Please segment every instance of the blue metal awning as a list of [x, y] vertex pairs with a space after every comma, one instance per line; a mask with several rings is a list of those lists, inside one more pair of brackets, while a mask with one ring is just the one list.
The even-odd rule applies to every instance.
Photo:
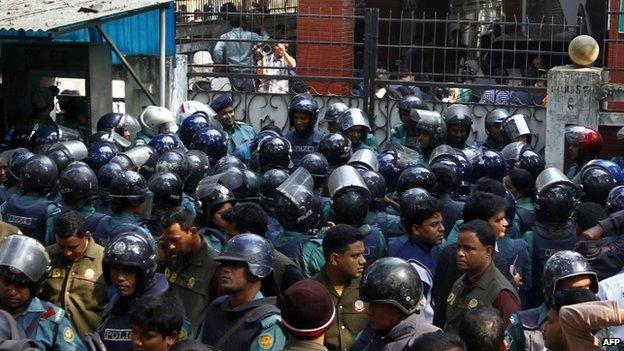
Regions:
[[[174, 3], [170, 0], [49, 0], [20, 0], [14, 1], [0, 2], [0, 41], [45, 40], [67, 42], [85, 42], [100, 43], [104, 41], [99, 32], [93, 27], [98, 24], [103, 28], [125, 56], [147, 55], [159, 56], [159, 9], [166, 8], [166, 27], [165, 50], [167, 56], [173, 56], [175, 52], [175, 34]], [[119, 58], [113, 55], [113, 63], [119, 63]]]

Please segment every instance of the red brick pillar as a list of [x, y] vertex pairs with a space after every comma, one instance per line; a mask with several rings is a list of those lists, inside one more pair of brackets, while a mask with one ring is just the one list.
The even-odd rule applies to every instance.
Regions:
[[[297, 52], [296, 57], [298, 74], [302, 76], [318, 76], [351, 77], [353, 68], [353, 50], [354, 24], [353, 14], [354, 0], [299, 0], [297, 26]], [[349, 95], [352, 83], [348, 82], [308, 81], [307, 84], [320, 94]]]
[[[609, 74], [610, 82], [615, 83], [624, 83], [624, 74], [621, 70], [624, 66], [624, 34], [619, 32], [619, 20], [621, 15], [613, 14], [623, 10], [620, 7], [620, 0], [610, 0], [610, 10], [612, 13], [607, 20], [609, 24], [608, 33], [608, 38], [612, 40], [620, 40], [618, 41], [608, 42], [608, 50], [606, 63], [606, 67], [613, 69]], [[624, 108], [624, 103], [618, 102], [610, 102], [608, 105], [609, 109], [620, 109]], [[596, 65], [601, 64], [598, 61]]]

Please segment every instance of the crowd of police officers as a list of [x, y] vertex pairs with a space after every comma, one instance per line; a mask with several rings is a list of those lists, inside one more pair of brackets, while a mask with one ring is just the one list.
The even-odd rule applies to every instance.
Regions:
[[[527, 116], [496, 108], [485, 116], [486, 140], [468, 144], [475, 119], [469, 106], [453, 103], [440, 114], [415, 95], [397, 101], [401, 122], [392, 127], [387, 143], [380, 146], [365, 112], [338, 102], [329, 106], [320, 122], [317, 100], [308, 94], [294, 95], [288, 110], [289, 130], [284, 134], [272, 124], [259, 131], [236, 119], [233, 98], [220, 94], [208, 105], [195, 101], [184, 102], [174, 114], [165, 108], [149, 105], [138, 118], [124, 113], [108, 113], [97, 120], [97, 132], [87, 137], [60, 124], [42, 123], [14, 127], [0, 156], [0, 209], [3, 239], [0, 249], [0, 306], [14, 317], [22, 333], [45, 350], [109, 349], [114, 350], [150, 349], [133, 335], [132, 310], [145, 299], [170, 293], [180, 299], [185, 318], [177, 339], [195, 339], [216, 350], [316, 350], [402, 350], [418, 346], [420, 336], [434, 331], [456, 332], [463, 316], [476, 306], [495, 306], [507, 320], [507, 346], [512, 350], [544, 349], [540, 326], [546, 319], [552, 294], [572, 277], [590, 277], [588, 288], [597, 293], [599, 280], [620, 272], [624, 257], [615, 228], [590, 256], [576, 253], [582, 219], [575, 210], [589, 201], [612, 214], [624, 208], [624, 176], [620, 159], [598, 160], [603, 137], [592, 129], [576, 125], [566, 129], [566, 144], [574, 163], [567, 171], [544, 167], [544, 157], [531, 148], [534, 137]], [[296, 283], [306, 279], [317, 280], [329, 292], [334, 308], [314, 318], [315, 285], [297, 290]], [[293, 305], [296, 293], [310, 298]], [[593, 228], [607, 214], [581, 229]], [[325, 335], [316, 347], [308, 341]]]

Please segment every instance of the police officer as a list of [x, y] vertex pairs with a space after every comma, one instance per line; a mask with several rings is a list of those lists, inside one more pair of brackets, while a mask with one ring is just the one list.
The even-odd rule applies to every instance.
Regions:
[[0, 247], [0, 307], [11, 314], [16, 320], [18, 325], [25, 333], [27, 338], [34, 340], [38, 343], [39, 348], [47, 351], [58, 350], [86, 350], [82, 342], [66, 316], [64, 310], [49, 302], [43, 301], [36, 296], [48, 275], [50, 267], [50, 259], [43, 246], [34, 239], [21, 235], [11, 235], [5, 239]]
[[566, 170], [566, 174], [570, 180], [575, 176], [576, 176], [587, 162], [598, 157], [602, 148], [603, 142], [603, 138], [599, 132], [590, 128], [583, 126], [568, 126], [565, 130], [566, 157], [574, 163]]
[[516, 200], [516, 210], [518, 226], [521, 235], [532, 229], [535, 223], [535, 215], [533, 203], [531, 198], [534, 192], [534, 180], [530, 172], [522, 168], [516, 167], [508, 172], [508, 174], [504, 179], [504, 183], [506, 187], [513, 195]]
[[341, 102], [337, 102], [330, 105], [327, 109], [321, 122], [325, 124], [328, 133], [337, 133], [340, 129], [340, 118], [344, 112], [346, 112], [349, 108], [349, 106]]
[[443, 111], [443, 116], [447, 126], [447, 144], [452, 147], [462, 149], [468, 146], [466, 142], [469, 136], [473, 122], [473, 117], [472, 112], [468, 106], [461, 104], [453, 104]]
[[574, 182], [578, 184], [582, 187], [582, 195], [581, 200], [584, 202], [592, 202], [600, 204], [605, 204], [609, 193], [617, 184], [617, 182], [609, 170], [598, 165], [590, 164], [586, 164], [574, 179]]
[[127, 148], [133, 145], [136, 141], [137, 133], [141, 132], [141, 126], [138, 120], [129, 114], [113, 113], [112, 112], [104, 115], [98, 119], [97, 126], [97, 132], [106, 132], [111, 133], [112, 140], [120, 147]]
[[137, 135], [137, 140], [136, 144], [140, 144], [147, 145], [153, 137], [160, 133], [169, 132], [175, 133], [178, 129], [176, 118], [167, 108], [159, 106], [147, 106], [142, 112], [139, 117], [139, 121], [141, 125], [141, 131]]
[[318, 145], [323, 135], [323, 133], [315, 129], [319, 111], [317, 102], [310, 94], [298, 94], [291, 101], [288, 112], [289, 121], [290, 125], [293, 129], [284, 136], [291, 143], [293, 150], [292, 160], [295, 166], [298, 166], [302, 157], [306, 154], [316, 151]]
[[313, 193], [313, 179], [308, 171], [301, 167], [291, 174], [275, 191], [275, 205], [274, 209], [275, 217], [283, 228], [277, 238], [276, 249], [295, 262], [300, 268], [306, 277], [310, 277], [319, 272], [325, 263], [322, 251], [322, 240], [309, 232], [318, 225], [319, 215], [319, 204]]
[[[175, 148], [177, 149], [172, 149], [165, 152], [160, 156], [155, 166], [155, 172], [168, 172], [177, 176], [181, 186], [182, 194], [180, 199], [181, 201], [181, 205], [194, 213], [196, 212], [195, 201], [192, 197], [184, 192], [184, 183], [190, 174], [190, 163], [186, 150]], [[198, 150], [191, 150], [197, 152], [204, 153]], [[176, 201], [175, 206], [178, 206]], [[206, 175], [205, 173], [200, 176]], [[197, 181], [201, 179], [200, 177]]]
[[199, 150], [205, 153], [209, 158], [211, 166], [217, 162], [217, 161], [228, 153], [229, 135], [226, 133], [217, 129], [209, 127], [205, 127], [196, 132], [192, 139], [190, 148]]
[[211, 248], [218, 252], [222, 251], [224, 245], [228, 238], [225, 228], [228, 223], [222, 219], [222, 214], [232, 208], [235, 202], [235, 197], [232, 191], [222, 183], [224, 180], [235, 181], [235, 178], [240, 179], [241, 173], [227, 172], [203, 178], [198, 184], [195, 196], [198, 204], [197, 210], [200, 215], [198, 218], [198, 231], [206, 240]]
[[326, 263], [322, 270], [312, 278], [322, 283], [329, 293], [336, 309], [336, 323], [329, 327], [325, 335], [325, 346], [330, 350], [342, 351], [349, 349], [355, 340], [355, 336], [363, 329], [368, 321], [365, 303], [361, 300], [359, 291], [360, 281], [366, 262], [364, 255], [366, 250], [364, 244], [364, 237], [358, 229], [352, 226], [344, 224], [338, 224], [326, 231], [323, 240], [323, 250], [325, 255]]
[[340, 133], [335, 133], [331, 134], [327, 134], [323, 136], [318, 145], [318, 152], [326, 158], [329, 164], [329, 171], [332, 171], [338, 167], [346, 164], [349, 160], [353, 152], [352, 144], [349, 138]]
[[349, 138], [352, 144], [353, 151], [357, 151], [361, 148], [373, 149], [371, 150], [376, 151], [378, 147], [378, 141], [372, 131], [368, 117], [364, 111], [358, 108], [350, 108], [340, 116], [340, 126], [341, 132]]
[[371, 265], [363, 274], [360, 284], [360, 297], [369, 304], [362, 307], [369, 310], [369, 323], [357, 337], [351, 350], [355, 351], [364, 350], [403, 350], [413, 345], [416, 338], [423, 334], [439, 331], [437, 327], [425, 322], [419, 312], [426, 303], [423, 297], [421, 280], [417, 271], [412, 265], [403, 259], [392, 257], [387, 257], [379, 260]]
[[7, 158], [6, 177], [3, 183], [3, 187], [0, 191], [0, 202], [4, 203], [10, 195], [17, 195], [21, 194], [20, 179], [21, 169], [26, 161], [31, 157], [35, 155], [28, 150], [23, 148], [9, 150], [4, 152]]
[[170, 214], [172, 210], [182, 205], [183, 189], [183, 184], [181, 180], [176, 174], [169, 172], [158, 172], [148, 179], [147, 185], [150, 191], [154, 194], [152, 207], [149, 218], [145, 221], [147, 226], [152, 234], [158, 237], [164, 232], [161, 226], [161, 221], [166, 215]]
[[[186, 198], [186, 196], [193, 197], [196, 191], [197, 184], [207, 175], [210, 168], [209, 158], [205, 153], [199, 150], [189, 150], [186, 155], [189, 163], [189, 171], [186, 178], [184, 182], [184, 194]], [[195, 205], [195, 199], [193, 198], [193, 202]], [[195, 208], [196, 211], [196, 205]]]
[[271, 137], [280, 137], [281, 130], [276, 126], [272, 124], [269, 124], [264, 126], [258, 134], [252, 139], [237, 147], [233, 150], [232, 154], [237, 157], [247, 165], [253, 169], [257, 170], [259, 168], [256, 166], [252, 166], [252, 161], [257, 162], [258, 152], [258, 148], [264, 139]]
[[287, 179], [289, 175], [285, 170], [279, 169], [270, 169], [264, 173], [260, 181], [260, 198], [259, 203], [267, 214], [267, 230], [266, 237], [275, 247], [278, 243], [277, 239], [283, 228], [281, 226], [275, 217], [274, 212], [275, 189]]
[[523, 114], [516, 114], [506, 118], [503, 122], [502, 127], [502, 133], [505, 146], [506, 145], [513, 142], [521, 141], [531, 145], [533, 132], [529, 129], [528, 119], [529, 117]]
[[167, 292], [169, 285], [164, 275], [155, 272], [157, 267], [156, 256], [156, 245], [149, 234], [137, 228], [133, 231], [121, 233], [109, 242], [104, 251], [103, 266], [104, 277], [107, 284], [114, 286], [114, 294], [102, 312], [102, 322], [97, 331], [107, 349], [114, 350], [128, 351], [133, 350], [131, 339], [132, 332], [129, 320], [129, 312], [138, 298], [161, 295]]
[[163, 233], [158, 243], [162, 249], [159, 253], [166, 253], [158, 260], [166, 262], [165, 276], [170, 284], [170, 290], [180, 299], [192, 326], [193, 335], [198, 335], [200, 325], [204, 322], [206, 308], [214, 297], [210, 295], [210, 282], [217, 268], [217, 264], [213, 259], [218, 255], [209, 245], [194, 225], [195, 215], [183, 208], [175, 208], [162, 218]]
[[381, 174], [372, 170], [365, 170], [358, 168], [364, 182], [371, 193], [372, 200], [369, 206], [369, 212], [365, 220], [365, 223], [371, 225], [377, 225], [386, 238], [397, 236], [403, 233], [400, 218], [398, 215], [390, 213], [387, 209], [388, 205], [385, 198], [386, 194], [386, 185], [385, 180]]
[[323, 190], [325, 190], [327, 178], [329, 171], [329, 163], [327, 159], [321, 153], [316, 152], [305, 155], [302, 159], [300, 166], [306, 169], [312, 176], [314, 180], [314, 188], [316, 195], [321, 196], [327, 192]]
[[108, 215], [96, 211], [95, 207], [94, 200], [98, 195], [98, 182], [95, 173], [84, 163], [78, 161], [72, 163], [60, 173], [58, 183], [59, 189], [63, 202], [62, 212], [77, 210], [86, 220], [85, 225], [90, 232], [94, 240], [98, 243], [104, 242], [112, 229], [111, 219]]
[[232, 98], [227, 95], [219, 95], [210, 103], [210, 107], [216, 112], [218, 121], [220, 122], [223, 127], [224, 131], [230, 135], [227, 151], [231, 153], [235, 148], [254, 138], [255, 135], [254, 128], [242, 122], [235, 120], [235, 113]]
[[502, 108], [498, 108], [491, 111], [486, 115], [485, 122], [485, 129], [487, 136], [486, 140], [481, 145], [486, 148], [497, 151], [501, 151], [504, 146], [504, 142], [502, 132], [502, 124], [505, 119], [510, 116], [510, 113], [506, 110]]
[[46, 156], [50, 157], [57, 165], [58, 170], [61, 171], [67, 167], [71, 162], [84, 160], [88, 155], [88, 151], [86, 146], [83, 142], [76, 140], [70, 140], [68, 141], [63, 141], [52, 145], [46, 152]]
[[20, 181], [22, 193], [18, 195], [11, 195], [5, 203], [0, 206], [0, 212], [4, 220], [8, 223], [16, 226], [26, 235], [34, 238], [45, 244], [52, 244], [54, 240], [52, 231], [53, 219], [60, 211], [60, 205], [49, 198], [57, 185], [58, 171], [56, 164], [49, 158], [43, 155], [35, 155], [28, 159], [21, 169]]
[[[411, 117], [411, 113], [412, 109], [428, 110], [428, 108], [422, 99], [413, 95], [409, 95], [402, 98], [397, 105], [401, 122], [394, 125], [390, 132], [390, 143], [398, 145], [405, 146], [414, 150], [418, 150], [419, 146], [418, 141], [418, 134], [415, 126], [419, 119], [413, 120]], [[417, 113], [414, 117], [418, 117]]]
[[330, 175], [328, 179], [328, 187], [331, 198], [331, 205], [334, 216], [333, 221], [336, 223], [342, 223], [354, 226], [360, 230], [364, 236], [364, 241], [366, 249], [365, 258], [367, 262], [372, 263], [387, 254], [387, 245], [386, 238], [378, 227], [374, 224], [366, 224], [365, 220], [368, 214], [371, 195], [359, 172], [355, 168], [345, 165], [334, 170]]
[[494, 231], [486, 221], [477, 219], [467, 223], [462, 226], [457, 244], [456, 256], [458, 269], [465, 273], [454, 283], [447, 300], [446, 322], [444, 328], [445, 332], [454, 332], [458, 330], [461, 321], [467, 310], [481, 306], [493, 306], [501, 312], [504, 321], [508, 320], [509, 316], [520, 309], [520, 300], [516, 290], [496, 267], [492, 261], [496, 237]]
[[117, 155], [119, 151], [118, 150], [114, 143], [103, 141], [97, 141], [89, 145], [87, 151], [87, 156], [84, 161], [94, 172], [97, 175], [101, 167], [105, 165]]
[[571, 217], [578, 202], [578, 192], [576, 188], [560, 170], [553, 168], [547, 168], [538, 177], [535, 183], [537, 194], [534, 204], [536, 221], [533, 230], [529, 231], [524, 235], [532, 260], [533, 281], [531, 290], [527, 292], [527, 306], [531, 308], [539, 305], [543, 298], [541, 294], [541, 274], [542, 268], [550, 256], [559, 250], [570, 250], [574, 248], [577, 242], [577, 236], [576, 229]]
[[39, 296], [44, 300], [53, 302], [67, 311], [67, 316], [72, 322], [81, 337], [97, 328], [101, 322], [100, 315], [107, 301], [107, 287], [101, 267], [105, 249], [93, 240], [89, 231], [85, 226], [85, 219], [76, 211], [66, 211], [56, 219], [54, 226], [55, 239], [56, 243], [46, 248], [51, 258], [51, 274], [45, 282]]
[[271, 274], [274, 257], [272, 247], [266, 239], [254, 234], [242, 234], [234, 237], [228, 242], [221, 253], [215, 260], [220, 263], [220, 269], [218, 274], [219, 290], [226, 295], [218, 298], [207, 307], [200, 340], [214, 349], [226, 351], [231, 350], [282, 350], [285, 343], [285, 336], [279, 324], [281, 320], [279, 309], [275, 305], [276, 297], [264, 297], [260, 291], [262, 286], [262, 279]]
[[445, 237], [448, 237], [455, 224], [461, 217], [464, 206], [464, 202], [453, 199], [453, 192], [457, 189], [460, 182], [460, 167], [456, 159], [448, 158], [435, 160], [430, 166], [430, 170], [435, 176], [437, 183], [436, 188], [434, 191], [440, 201], [442, 208], [442, 213], [443, 223], [445, 230]]
[[112, 212], [111, 219], [111, 225], [115, 227], [126, 223], [138, 225], [142, 223], [147, 214], [151, 212], [150, 204], [145, 201], [153, 196], [147, 185], [147, 183], [141, 175], [134, 171], [125, 170], [113, 178], [110, 186], [111, 208]]
[[[212, 119], [205, 113], [200, 111], [194, 113], [190, 115], [182, 121], [179, 128], [177, 133], [182, 141], [186, 147], [190, 147], [190, 144], [195, 133], [199, 130], [203, 128], [208, 127], [212, 122], [215, 126], [217, 122], [213, 122]], [[217, 116], [214, 113], [213, 116]]]
[[[176, 148], [183, 149], [186, 151], [186, 146], [177, 134], [170, 132], [164, 132], [153, 136], [147, 145], [156, 150], [158, 157], [166, 151]], [[206, 127], [201, 129], [211, 128], [210, 127]]]
[[437, 111], [415, 110], [413, 111], [418, 114], [419, 119], [416, 125], [416, 129], [418, 130], [418, 137], [420, 148], [422, 152], [423, 162], [429, 163], [431, 153], [436, 147], [445, 143], [447, 136], [447, 126], [444, 120]]
[[550, 303], [553, 292], [564, 289], [579, 288], [591, 289], [594, 293], [598, 293], [598, 278], [586, 259], [577, 252], [565, 250], [553, 254], [545, 263], [542, 276], [543, 287], [542, 292], [545, 301], [535, 308], [519, 311], [511, 316], [505, 335], [508, 342], [508, 350], [512, 351], [535, 350], [543, 350], [545, 346], [541, 326], [547, 319], [548, 308], [546, 303]]

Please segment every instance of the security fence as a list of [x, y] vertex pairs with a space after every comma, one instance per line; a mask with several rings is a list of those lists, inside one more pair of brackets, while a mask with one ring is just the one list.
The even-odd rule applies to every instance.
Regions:
[[[543, 18], [538, 21], [501, 20], [497, 21], [469, 20], [450, 15], [440, 16], [404, 12], [381, 17], [376, 9], [357, 10], [348, 14], [300, 9], [295, 13], [278, 13], [202, 11], [194, 22], [178, 22], [177, 33], [178, 52], [189, 54], [190, 97], [203, 101], [224, 91], [234, 91], [240, 116], [258, 127], [269, 122], [286, 128], [286, 110], [291, 94], [307, 91], [319, 98], [322, 114], [326, 105], [339, 100], [361, 108], [368, 112], [377, 135], [382, 141], [387, 139], [390, 126], [397, 122], [396, 103], [403, 95], [418, 94], [437, 110], [442, 110], [447, 104], [459, 102], [471, 105], [476, 117], [475, 139], [485, 138], [482, 120], [492, 108], [504, 106], [512, 112], [522, 112], [530, 116], [535, 130], [542, 136], [547, 72], [552, 67], [569, 63], [566, 46], [582, 29], [581, 25], [561, 23], [554, 18]], [[287, 44], [286, 53], [296, 60], [296, 67], [289, 67], [283, 62], [276, 63], [275, 52], [279, 43]], [[260, 34], [268, 34], [268, 38], [259, 39], [257, 35], [234, 33], [230, 29], [238, 25]], [[248, 55], [228, 60], [224, 56], [237, 50]], [[544, 144], [538, 136], [536, 145], [539, 150]]]

